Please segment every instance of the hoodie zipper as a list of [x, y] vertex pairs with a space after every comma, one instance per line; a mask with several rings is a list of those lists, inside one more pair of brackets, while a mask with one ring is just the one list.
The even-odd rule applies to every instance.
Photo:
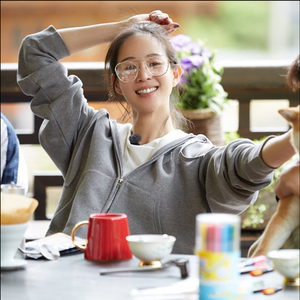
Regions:
[[[115, 197], [117, 193], [122, 185], [124, 181], [124, 178], [119, 178], [117, 183], [115, 187], [114, 188], [113, 192], [109, 197], [107, 200], [106, 204], [110, 205], [105, 209], [107, 213], [108, 212], [115, 199]], [[136, 169], [132, 171], [129, 175], [129, 176], [136, 171], [138, 171], [142, 168], [146, 167], [147, 166], [157, 159], [157, 157], [161, 155], [160, 151], [158, 150], [150, 159], [149, 161], [140, 166]], [[121, 164], [119, 154], [118, 152], [117, 155], [118, 166], [121, 170]], [[177, 146], [186, 142], [187, 139], [184, 139], [176, 145]], [[169, 148], [173, 148], [174, 146], [175, 145], [171, 145], [173, 146]], [[163, 152], [167, 152], [169, 149], [166, 150]]]
[[117, 190], [120, 188], [124, 180], [122, 179], [124, 178], [120, 178], [118, 181], [117, 188]]

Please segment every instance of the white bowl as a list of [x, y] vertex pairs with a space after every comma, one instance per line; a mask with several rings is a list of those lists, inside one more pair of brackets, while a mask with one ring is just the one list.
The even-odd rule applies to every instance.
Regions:
[[276, 250], [270, 251], [267, 255], [273, 262], [276, 270], [286, 278], [289, 279], [296, 279], [300, 277], [299, 270], [299, 257], [300, 253], [299, 249], [279, 249], [281, 250]]
[[174, 236], [154, 234], [143, 234], [141, 235], [135, 235], [127, 236], [126, 239], [128, 242], [131, 250], [135, 257], [145, 262], [155, 261], [159, 261], [164, 258], [171, 253], [176, 239]]
[[7, 263], [13, 260], [20, 245], [24, 237], [24, 235], [29, 223], [28, 222], [26, 223], [21, 224], [5, 225], [1, 225], [1, 263]]

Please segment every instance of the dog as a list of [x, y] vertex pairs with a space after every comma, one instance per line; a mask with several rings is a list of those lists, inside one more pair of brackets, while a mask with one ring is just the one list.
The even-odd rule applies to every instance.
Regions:
[[[248, 253], [248, 257], [253, 257], [261, 255], [265, 255], [266, 256], [269, 251], [281, 249], [299, 249], [300, 247], [299, 211], [299, 205], [300, 199], [295, 195], [293, 195], [279, 200], [276, 212], [273, 215], [260, 238], [251, 246]], [[299, 117], [300, 104], [299, 106], [282, 109], [278, 111], [292, 126], [291, 142], [298, 154], [299, 154], [299, 128], [300, 124], [299, 120], [300, 116]]]

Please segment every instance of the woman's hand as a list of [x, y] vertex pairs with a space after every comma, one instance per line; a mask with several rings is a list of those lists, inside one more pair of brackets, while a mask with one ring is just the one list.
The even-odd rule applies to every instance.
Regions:
[[294, 194], [298, 197], [300, 197], [300, 164], [299, 160], [297, 161], [292, 163], [288, 165], [284, 168], [280, 174], [280, 176], [276, 182], [275, 185], [275, 192], [277, 196], [281, 199], [289, 196]]
[[169, 15], [159, 10], [154, 10], [156, 11], [153, 11], [149, 14], [140, 14], [132, 17], [128, 19], [128, 22], [135, 23], [146, 21], [150, 21], [158, 24], [162, 26], [169, 34], [173, 32], [178, 28], [181, 26], [177, 23], [173, 22], [173, 21], [169, 16]]

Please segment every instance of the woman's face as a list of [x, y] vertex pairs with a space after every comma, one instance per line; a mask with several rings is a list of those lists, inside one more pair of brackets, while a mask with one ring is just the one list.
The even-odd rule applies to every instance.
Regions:
[[172, 70], [168, 59], [167, 58], [168, 70], [163, 76], [153, 76], [146, 68], [142, 60], [153, 56], [160, 55], [166, 56], [165, 48], [157, 39], [148, 34], [140, 34], [138, 35], [133, 35], [124, 42], [119, 51], [118, 58], [118, 63], [128, 60], [129, 57], [131, 60], [138, 59], [139, 70], [136, 79], [130, 82], [125, 83], [117, 79], [115, 87], [116, 91], [123, 96], [131, 106], [135, 113], [142, 114], [152, 113], [158, 110], [165, 115], [169, 110], [169, 98], [173, 87], [176, 86], [180, 79], [181, 69]]

